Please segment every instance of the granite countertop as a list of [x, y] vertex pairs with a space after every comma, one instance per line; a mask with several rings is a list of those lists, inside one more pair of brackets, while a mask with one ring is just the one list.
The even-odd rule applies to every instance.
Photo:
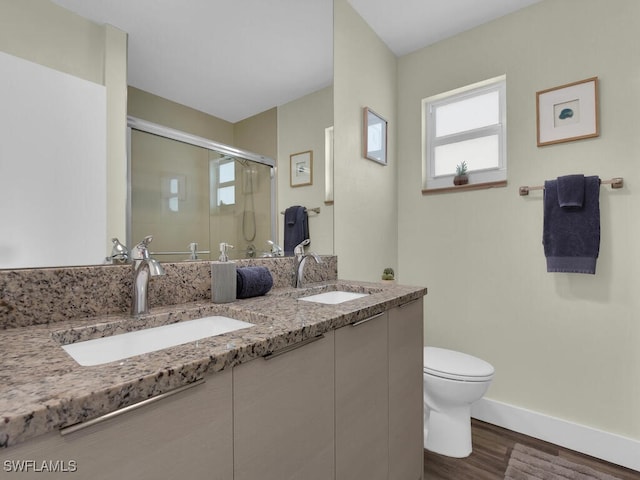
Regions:
[[[222, 304], [202, 301], [151, 309], [151, 314], [135, 318], [124, 315], [107, 315], [4, 330], [0, 358], [0, 447], [7, 447], [48, 432], [97, 417], [200, 379], [206, 375], [227, 368], [376, 314], [425, 295], [426, 288], [397, 285], [392, 283], [374, 283], [334, 280], [307, 285], [302, 289], [276, 288], [264, 296]], [[202, 317], [211, 315], [223, 315], [253, 323], [253, 327], [97, 366], [80, 366], [61, 348], [62, 344]], [[372, 295], [335, 305], [298, 301], [298, 297], [332, 290], [343, 290], [367, 293]]]

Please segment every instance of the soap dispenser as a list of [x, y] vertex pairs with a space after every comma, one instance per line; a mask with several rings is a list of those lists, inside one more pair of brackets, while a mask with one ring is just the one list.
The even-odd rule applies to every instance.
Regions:
[[220, 245], [220, 256], [218, 261], [213, 261], [211, 265], [211, 287], [212, 301], [215, 303], [226, 303], [233, 302], [236, 298], [236, 290], [237, 286], [236, 273], [236, 264], [228, 259], [227, 250], [235, 247], [223, 241]]

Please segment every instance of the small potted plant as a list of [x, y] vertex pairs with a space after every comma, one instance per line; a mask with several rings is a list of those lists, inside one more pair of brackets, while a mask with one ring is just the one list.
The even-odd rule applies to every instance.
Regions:
[[464, 185], [468, 183], [469, 179], [467, 173], [468, 168], [465, 160], [456, 166], [456, 174], [453, 180], [454, 185]]
[[382, 281], [394, 281], [394, 270], [391, 268], [385, 268], [381, 277]]

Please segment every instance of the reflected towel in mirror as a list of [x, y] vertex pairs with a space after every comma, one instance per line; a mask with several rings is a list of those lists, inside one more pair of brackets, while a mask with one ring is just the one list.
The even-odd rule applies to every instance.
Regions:
[[302, 206], [291, 206], [285, 210], [284, 218], [284, 247], [285, 255], [293, 255], [294, 249], [296, 245], [309, 238], [308, 217], [306, 208]]

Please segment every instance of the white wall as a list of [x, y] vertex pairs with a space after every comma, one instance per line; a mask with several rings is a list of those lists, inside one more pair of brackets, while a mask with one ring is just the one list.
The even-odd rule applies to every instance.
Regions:
[[3, 233], [0, 239], [0, 268], [19, 268], [103, 263], [104, 255], [104, 240], [107, 236], [106, 221], [106, 158], [106, 90], [104, 86], [4, 53], [0, 52], [0, 124], [0, 215]]
[[[396, 100], [396, 58], [386, 46], [345, 0], [335, 0], [334, 5], [334, 129], [335, 251], [339, 258], [339, 278], [372, 281], [380, 280], [383, 269], [387, 267], [397, 268], [397, 191], [396, 178], [397, 164], [395, 152]], [[369, 107], [389, 121], [388, 154], [388, 165], [384, 166], [364, 158], [362, 154], [362, 111], [363, 107]]]
[[[301, 205], [310, 208], [320, 207], [320, 214], [309, 213], [309, 226], [311, 242], [309, 249], [319, 254], [332, 254], [334, 250], [333, 243], [333, 205], [325, 205], [325, 129], [333, 125], [333, 87], [328, 87], [278, 107], [278, 200], [279, 212], [293, 205]], [[309, 150], [313, 151], [313, 176], [312, 185], [295, 187], [290, 187], [290, 155]], [[283, 216], [279, 214], [278, 231], [280, 245], [284, 247]]]
[[[401, 283], [426, 285], [430, 290], [425, 303], [425, 344], [459, 349], [486, 359], [497, 368], [488, 398], [634, 439], [640, 439], [640, 287], [638, 273], [640, 266], [640, 195], [637, 184], [640, 172], [640, 44], [636, 38], [640, 17], [640, 1], [548, 0], [404, 57], [398, 60], [398, 126], [399, 270]], [[507, 74], [509, 186], [497, 189], [423, 196], [421, 192], [421, 134], [420, 99], [501, 74]], [[621, 176], [626, 180], [623, 191], [601, 187], [601, 246], [596, 275], [547, 273], [542, 245], [542, 192], [519, 198], [519, 185], [542, 185], [545, 179], [572, 173], [598, 175], [604, 179]], [[598, 138], [538, 148], [536, 144], [535, 92], [594, 76], [599, 76], [601, 134]]]
[[[111, 237], [125, 238], [126, 220], [125, 210], [126, 196], [126, 90], [127, 55], [126, 48], [127, 37], [125, 33], [111, 26], [96, 24], [62, 8], [47, 0], [30, 0], [26, 1], [0, 0], [0, 51], [106, 87], [107, 183], [107, 218], [106, 235], [102, 235], [105, 256], [111, 249]], [[66, 234], [59, 231], [55, 234]]]

